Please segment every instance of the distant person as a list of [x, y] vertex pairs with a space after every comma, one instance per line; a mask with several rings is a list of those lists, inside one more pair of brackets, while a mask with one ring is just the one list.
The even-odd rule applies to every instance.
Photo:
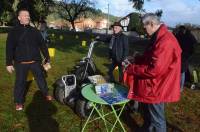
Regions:
[[116, 66], [118, 66], [119, 74], [119, 82], [122, 82], [123, 80], [123, 76], [122, 63], [126, 58], [128, 56], [129, 50], [129, 46], [128, 37], [122, 33], [123, 29], [122, 28], [122, 24], [121, 26], [120, 22], [115, 22], [112, 26], [113, 30], [113, 34], [111, 36], [104, 38], [101, 37], [96, 40], [98, 40], [106, 42], [109, 42], [109, 57], [111, 60], [111, 66], [110, 64], [108, 73], [110, 81], [113, 82], [115, 81], [113, 74], [113, 70], [114, 70]]
[[142, 17], [142, 21], [144, 28], [151, 39], [150, 40], [151, 42], [144, 52], [144, 54], [140, 56], [137, 56], [136, 60], [128, 66], [125, 72], [132, 78], [128, 95], [128, 99], [139, 101], [143, 110], [144, 122], [143, 126], [137, 131], [142, 132], [166, 132], [167, 128], [166, 127], [165, 109], [164, 104], [166, 103], [179, 101], [180, 97], [180, 84], [181, 62], [181, 49], [174, 35], [170, 32], [168, 30], [166, 26], [160, 22], [159, 18], [153, 13], [147, 13]]
[[186, 27], [182, 25], [178, 29], [178, 33], [177, 31], [176, 37], [179, 43], [182, 50], [182, 54], [181, 67], [181, 91], [183, 91], [184, 87], [185, 79], [186, 75], [186, 71], [188, 71], [189, 63], [189, 61], [191, 57], [194, 52], [194, 44], [198, 43], [197, 42], [197, 41], [190, 31], [191, 30], [186, 29]]
[[16, 105], [16, 110], [23, 110], [24, 101], [25, 101], [24, 97], [26, 89], [26, 80], [29, 69], [33, 74], [36, 80], [38, 85], [44, 96], [46, 100], [52, 100], [52, 98], [48, 93], [48, 88], [47, 83], [44, 76], [42, 68], [42, 58], [40, 54], [40, 51], [43, 55], [45, 64], [43, 66], [47, 71], [50, 67], [50, 59], [47, 47], [42, 36], [39, 31], [35, 28], [30, 26], [30, 18], [29, 11], [26, 9], [21, 9], [18, 11], [18, 15], [19, 25], [15, 26], [8, 34], [6, 48], [6, 68], [9, 73], [13, 73], [15, 69], [16, 73], [16, 77], [14, 91], [14, 101]]
[[42, 20], [41, 22], [40, 20], [40, 24], [39, 29], [44, 40], [47, 45], [48, 48], [50, 41], [49, 36], [47, 30], [47, 25], [46, 21]]

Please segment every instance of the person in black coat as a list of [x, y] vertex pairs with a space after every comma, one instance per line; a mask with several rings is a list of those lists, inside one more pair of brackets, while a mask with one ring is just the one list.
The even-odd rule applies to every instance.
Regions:
[[181, 65], [181, 91], [183, 91], [185, 79], [185, 75], [187, 70], [188, 70], [189, 62], [189, 60], [194, 52], [194, 44], [198, 43], [197, 42], [197, 41], [190, 31], [191, 30], [186, 29], [186, 27], [182, 25], [178, 28], [178, 31], [176, 35], [175, 35], [179, 43], [182, 50], [182, 54], [181, 58], [182, 56]]
[[128, 37], [122, 33], [122, 26], [119, 22], [115, 22], [112, 26], [113, 30], [113, 34], [110, 36], [105, 37], [107, 38], [100, 37], [96, 40], [104, 41], [105, 42], [109, 42], [109, 57], [111, 61], [111, 66], [110, 64], [108, 73], [110, 81], [113, 82], [115, 81], [113, 74], [113, 70], [114, 70], [116, 66], [118, 66], [119, 74], [119, 82], [121, 82], [123, 81], [123, 77], [122, 62], [127, 58], [129, 51], [129, 46]]
[[46, 99], [50, 101], [52, 98], [48, 93], [48, 88], [43, 71], [42, 62], [42, 57], [40, 53], [44, 54], [43, 55], [44, 61], [44, 67], [47, 71], [50, 67], [51, 69], [50, 63], [50, 59], [47, 47], [42, 36], [39, 31], [35, 28], [30, 26], [30, 15], [28, 10], [26, 9], [20, 9], [18, 12], [18, 16], [19, 24], [11, 29], [11, 30], [8, 34], [6, 45], [6, 68], [9, 73], [13, 73], [15, 69], [16, 73], [16, 77], [14, 91], [14, 101], [16, 105], [16, 110], [23, 110], [23, 105], [25, 100], [26, 88], [26, 81], [29, 70], [33, 73], [34, 76], [41, 91]]

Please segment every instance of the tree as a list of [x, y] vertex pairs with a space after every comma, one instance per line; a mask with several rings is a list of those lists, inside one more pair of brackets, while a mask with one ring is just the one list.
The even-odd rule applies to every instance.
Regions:
[[[130, 16], [130, 23], [128, 27], [129, 29], [127, 30], [134, 30], [140, 34], [144, 34], [143, 26], [141, 22], [142, 11], [144, 13], [145, 13], [145, 9], [143, 7], [145, 0], [132, 0], [128, 0], [133, 3], [133, 8], [134, 8], [140, 12], [138, 13], [131, 13]], [[154, 13], [160, 18], [162, 15], [163, 11], [160, 9], [159, 9]], [[146, 0], [147, 1], [152, 1], [150, 0]]]
[[[135, 8], [137, 10], [141, 13], [141, 12], [145, 12], [145, 9], [143, 8], [144, 2], [145, 0], [129, 0], [129, 1], [133, 3], [133, 8]], [[163, 13], [162, 9], [158, 9], [155, 13], [160, 19]], [[147, 1], [152, 1], [150, 0], [146, 0]]]
[[80, 16], [84, 16], [86, 12], [91, 11], [91, 7], [95, 4], [89, 0], [64, 0], [60, 2], [58, 2], [59, 8], [59, 12], [58, 12], [61, 17], [62, 18], [70, 22], [74, 31], [76, 31], [75, 27], [75, 23], [74, 23], [76, 19], [82, 17]]
[[161, 18], [163, 11], [160, 9], [159, 9], [154, 13], [160, 18]]
[[[133, 3], [133, 8], [134, 8], [139, 11], [146, 11], [143, 9], [144, 1], [145, 0], [128, 0]], [[146, 0], [149, 1], [151, 0]]]
[[51, 12], [49, 11], [54, 2], [52, 1], [54, 0], [0, 0], [0, 22], [2, 23], [6, 23], [13, 24], [14, 19], [16, 22], [17, 15], [16, 13], [18, 9], [23, 8], [25, 8], [29, 10], [31, 15], [31, 19], [35, 26], [35, 22], [40, 23], [38, 22], [42, 19], [43, 19], [47, 18], [45, 17]]
[[5, 7], [5, 0], [1, 0], [3, 1], [0, 1], [0, 17], [3, 12], [4, 8], [5, 9], [4, 5]]
[[13, 4], [14, 0], [8, 0], [10, 1], [5, 0], [1, 0], [0, 3], [0, 26], [1, 24], [5, 25], [5, 24], [10, 22], [13, 17], [14, 14], [12, 8], [12, 2]]
[[135, 31], [139, 34], [144, 34], [143, 26], [141, 22], [141, 19], [139, 18], [141, 18], [139, 13], [134, 12], [134, 13], [129, 14], [130, 18], [130, 21], [128, 26], [128, 30], [131, 31]]

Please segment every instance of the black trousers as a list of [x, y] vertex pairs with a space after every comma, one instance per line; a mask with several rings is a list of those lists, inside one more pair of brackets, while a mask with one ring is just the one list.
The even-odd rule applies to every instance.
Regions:
[[47, 83], [44, 76], [41, 64], [38, 62], [33, 62], [35, 63], [27, 64], [23, 64], [19, 63], [15, 64], [16, 77], [14, 91], [14, 102], [17, 103], [24, 103], [25, 99], [26, 89], [27, 88], [26, 85], [27, 81], [26, 81], [29, 69], [31, 71], [32, 71], [34, 77], [36, 81], [39, 88], [43, 94], [44, 96], [48, 95], [48, 90]]

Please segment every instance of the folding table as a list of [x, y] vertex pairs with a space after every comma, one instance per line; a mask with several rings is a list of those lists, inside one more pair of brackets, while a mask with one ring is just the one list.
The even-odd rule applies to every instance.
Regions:
[[[93, 84], [89, 84], [89, 85], [84, 86], [81, 92], [84, 98], [85, 98], [91, 102], [92, 108], [92, 109], [82, 129], [82, 132], [83, 132], [88, 124], [98, 119], [102, 119], [106, 128], [106, 131], [108, 132], [108, 131], [112, 132], [116, 126], [117, 122], [119, 123], [124, 132], [126, 131], [121, 121], [120, 120], [120, 116], [122, 113], [125, 107], [125, 106], [129, 101], [129, 99], [125, 98], [124, 99], [119, 101], [119, 102], [112, 103], [108, 103], [105, 99], [101, 98], [100, 96], [95, 93], [95, 87]], [[126, 94], [128, 93], [128, 89], [122, 85], [114, 84], [114, 89], [116, 90], [125, 92]], [[113, 124], [106, 119], [105, 117], [111, 115], [109, 114], [113, 114], [115, 118], [114, 124]], [[108, 106], [111, 108], [111, 112], [105, 113], [105, 111], [103, 109], [104, 106]], [[95, 111], [96, 111], [99, 117], [94, 118], [91, 118]], [[109, 131], [107, 123], [111, 123], [113, 125], [111, 129]], [[113, 107], [117, 105], [118, 106], [117, 110], [115, 107]], [[120, 112], [117, 112], [118, 111]]]

